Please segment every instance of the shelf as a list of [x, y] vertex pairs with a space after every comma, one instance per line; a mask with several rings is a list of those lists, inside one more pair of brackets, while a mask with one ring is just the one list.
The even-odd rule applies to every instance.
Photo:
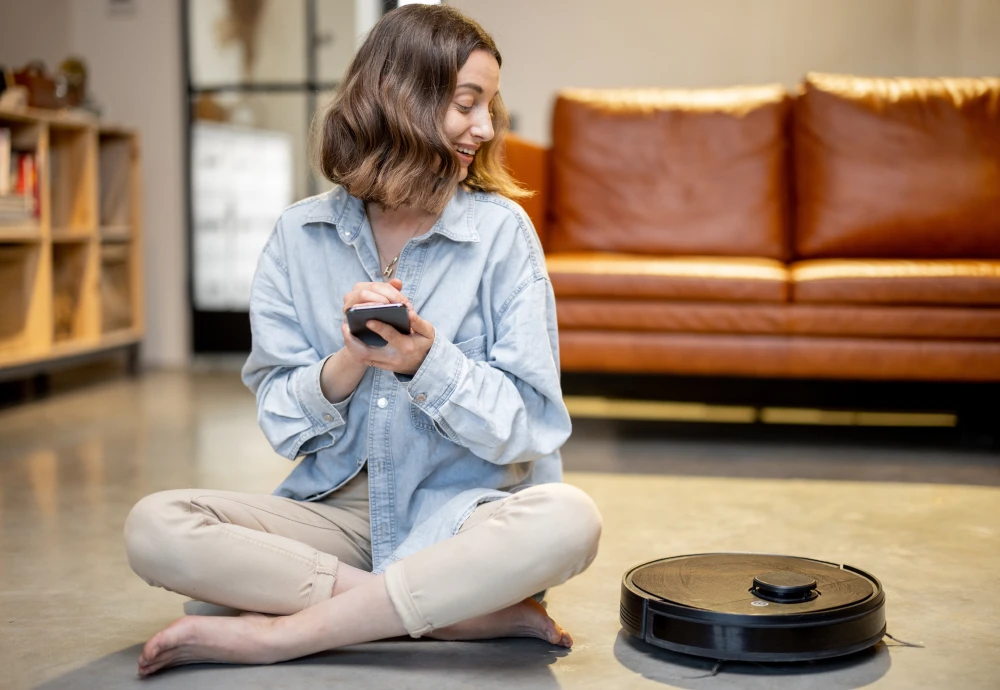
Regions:
[[132, 265], [133, 259], [130, 244], [102, 244], [100, 248], [101, 259], [100, 286], [101, 320], [101, 333], [108, 333], [132, 328], [134, 324], [133, 306], [135, 301], [133, 291]]
[[94, 236], [94, 230], [87, 228], [52, 228], [52, 240], [54, 243], [73, 242], [80, 242], [88, 240]]
[[94, 354], [140, 343], [142, 339], [142, 333], [136, 330], [124, 330], [102, 336], [99, 340], [84, 342], [68, 341], [56, 344], [44, 351], [12, 350], [0, 350], [0, 381], [4, 378], [3, 371], [17, 367], [24, 367], [54, 361]]
[[106, 125], [81, 114], [22, 109], [0, 111], [0, 128], [10, 129], [13, 152], [34, 154], [38, 179], [38, 218], [12, 216], [0, 224], [0, 381], [26, 376], [142, 342], [144, 324], [141, 255], [142, 230], [139, 209], [139, 151], [137, 134], [125, 128]]
[[37, 242], [41, 240], [41, 229], [39, 225], [23, 226], [8, 226], [0, 225], [0, 242]]
[[49, 171], [51, 202], [51, 227], [56, 228], [65, 228], [73, 232], [96, 226], [97, 220], [94, 206], [95, 192], [95, 138], [93, 129], [77, 126], [60, 126], [50, 129], [50, 160]]
[[103, 242], [124, 242], [130, 240], [132, 236], [132, 231], [130, 226], [126, 225], [118, 226], [105, 226], [100, 229], [100, 237]]

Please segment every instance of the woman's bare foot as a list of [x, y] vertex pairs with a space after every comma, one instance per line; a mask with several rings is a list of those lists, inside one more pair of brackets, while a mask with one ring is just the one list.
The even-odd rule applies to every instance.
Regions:
[[146, 676], [168, 667], [196, 663], [236, 663], [267, 664], [282, 660], [275, 645], [271, 641], [274, 636], [270, 634], [276, 620], [261, 614], [246, 613], [236, 617], [185, 616], [158, 633], [146, 643], [138, 661], [139, 675]]
[[553, 644], [569, 648], [573, 643], [572, 637], [551, 618], [539, 602], [532, 598], [528, 598], [519, 603], [500, 611], [461, 622], [443, 629], [433, 631], [428, 636], [436, 639], [449, 640], [470, 640], [509, 637], [534, 637], [545, 640]]

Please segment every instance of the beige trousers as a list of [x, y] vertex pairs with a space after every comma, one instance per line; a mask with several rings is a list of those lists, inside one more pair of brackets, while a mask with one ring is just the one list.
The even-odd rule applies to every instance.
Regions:
[[[125, 542], [131, 568], [146, 582], [205, 602], [242, 610], [289, 615], [331, 597], [340, 562], [368, 571], [372, 570], [367, 477], [365, 471], [322, 502], [301, 502], [276, 496], [205, 490], [173, 490], [149, 495], [134, 506], [125, 524]], [[384, 574], [388, 594], [407, 631], [414, 637], [507, 607], [583, 572], [596, 555], [601, 528], [601, 516], [589, 496], [567, 484], [548, 484], [528, 488], [504, 499], [480, 505], [455, 536], [391, 565]]]

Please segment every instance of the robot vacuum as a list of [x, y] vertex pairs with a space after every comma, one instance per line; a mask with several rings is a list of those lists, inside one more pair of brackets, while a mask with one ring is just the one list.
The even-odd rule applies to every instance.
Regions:
[[625, 632], [650, 644], [680, 653], [715, 659], [763, 662], [809, 661], [850, 654], [877, 644], [886, 633], [883, 588], [875, 577], [857, 568], [811, 559], [776, 555], [715, 553], [672, 557], [641, 564], [627, 571], [622, 581], [620, 619]]

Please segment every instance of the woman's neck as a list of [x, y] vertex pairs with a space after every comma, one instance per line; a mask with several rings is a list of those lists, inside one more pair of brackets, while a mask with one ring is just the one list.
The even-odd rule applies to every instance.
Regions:
[[419, 228], [426, 229], [431, 223], [432, 214], [418, 207], [400, 207], [396, 209], [387, 209], [376, 203], [368, 203], [367, 208], [369, 219], [373, 229], [377, 228], [379, 232], [395, 233], [396, 231], [413, 233]]

